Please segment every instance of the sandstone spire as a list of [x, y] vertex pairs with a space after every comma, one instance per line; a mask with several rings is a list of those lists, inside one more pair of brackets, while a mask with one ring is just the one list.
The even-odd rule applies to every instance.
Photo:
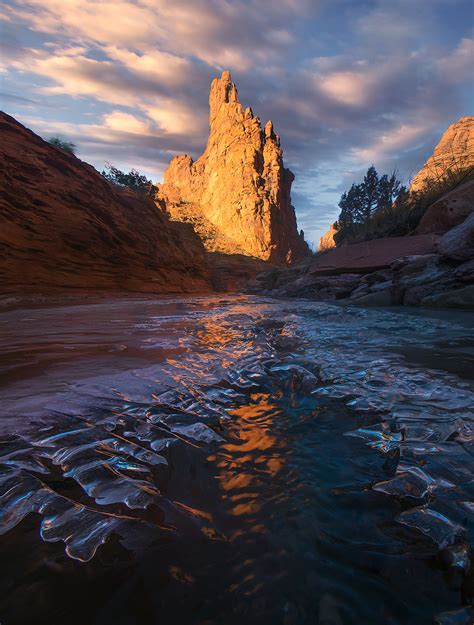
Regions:
[[174, 157], [165, 173], [164, 184], [159, 186], [159, 194], [165, 201], [173, 219], [192, 222], [208, 250], [244, 254], [278, 262], [288, 262], [302, 257], [309, 252], [302, 233], [298, 234], [294, 210], [291, 204], [290, 191], [294, 175], [284, 167], [279, 137], [274, 131], [272, 122], [268, 121], [263, 131], [259, 119], [248, 106], [245, 110], [239, 100], [237, 89], [228, 71], [224, 71], [221, 77], [213, 80], [209, 96], [210, 118], [210, 131], [206, 149], [196, 163], [187, 155]]

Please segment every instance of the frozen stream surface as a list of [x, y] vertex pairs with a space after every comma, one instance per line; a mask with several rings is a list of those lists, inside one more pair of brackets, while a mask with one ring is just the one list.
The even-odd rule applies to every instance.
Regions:
[[474, 331], [472, 314], [347, 308], [299, 300], [283, 301], [247, 296], [90, 298], [0, 302], [0, 534], [1, 578], [0, 620], [2, 624], [113, 625], [465, 625], [473, 623], [474, 567]]

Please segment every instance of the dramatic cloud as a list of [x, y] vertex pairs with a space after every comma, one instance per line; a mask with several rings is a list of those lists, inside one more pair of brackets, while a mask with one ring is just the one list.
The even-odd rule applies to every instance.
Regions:
[[274, 0], [268, 3], [252, 0], [7, 0], [0, 16], [0, 74], [2, 107], [45, 137], [59, 133], [79, 144], [79, 156], [101, 168], [106, 160], [120, 167], [137, 167], [155, 179], [161, 177], [167, 162], [178, 151], [199, 155], [207, 136], [207, 95], [211, 79], [224, 68], [232, 70], [243, 104], [250, 104], [263, 120], [272, 118], [281, 137], [288, 165], [296, 172], [294, 200], [299, 222], [313, 243], [336, 217], [339, 195], [372, 163], [384, 170], [397, 170], [408, 179], [422, 164], [445, 127], [470, 111], [470, 82], [474, 49], [470, 0], [433, 0], [427, 4], [406, 0], [354, 2], [350, 0]]

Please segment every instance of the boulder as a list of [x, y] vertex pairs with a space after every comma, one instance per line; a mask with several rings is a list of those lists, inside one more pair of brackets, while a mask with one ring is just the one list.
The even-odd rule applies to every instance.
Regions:
[[0, 113], [0, 262], [0, 292], [21, 291], [36, 292], [51, 289], [73, 288], [142, 291], [162, 293], [209, 291], [211, 287], [203, 245], [190, 226], [171, 222], [165, 213], [151, 201], [134, 192], [114, 187], [91, 166], [70, 153], [49, 144], [5, 113]]
[[466, 261], [474, 258], [474, 213], [472, 213], [463, 223], [453, 228], [443, 235], [438, 242], [437, 247], [438, 253], [448, 258], [460, 261]]
[[470, 214], [474, 212], [474, 179], [461, 185], [447, 194], [430, 206], [422, 218], [416, 232], [422, 234], [431, 232], [442, 234], [457, 225], [461, 224]]
[[245, 110], [239, 100], [237, 89], [228, 71], [224, 71], [221, 77], [213, 80], [209, 97], [210, 117], [210, 131], [205, 152], [195, 161], [188, 155], [174, 157], [166, 171], [163, 184], [159, 185], [158, 198], [164, 199], [173, 219], [192, 222], [203, 239], [208, 251], [241, 254], [275, 262], [294, 262], [310, 254], [302, 232], [298, 233], [295, 214], [290, 195], [294, 174], [283, 165], [283, 154], [278, 137], [270, 120], [263, 129], [259, 119], [248, 106]]
[[428, 254], [434, 251], [437, 236], [429, 234], [401, 237], [396, 237], [366, 241], [331, 250], [324, 255], [316, 256], [311, 262], [310, 272], [320, 275], [330, 275], [342, 273], [368, 273], [389, 267], [395, 261], [400, 258], [412, 255]]
[[441, 293], [437, 293], [426, 297], [420, 302], [422, 306], [438, 308], [449, 308], [470, 309], [474, 309], [474, 285], [469, 285], [461, 288], [445, 291]]
[[377, 292], [367, 294], [362, 296], [355, 299], [351, 299], [351, 304], [358, 306], [372, 306], [381, 307], [390, 306], [395, 303], [391, 289], [387, 288], [388, 289], [381, 290]]
[[461, 282], [468, 282], [466, 283], [474, 282], [474, 259], [466, 262], [458, 266], [454, 271], [453, 275], [455, 279]]

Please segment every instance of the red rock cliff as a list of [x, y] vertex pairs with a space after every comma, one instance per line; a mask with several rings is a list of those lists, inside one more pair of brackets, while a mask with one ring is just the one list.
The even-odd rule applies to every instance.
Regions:
[[209, 279], [203, 245], [190, 226], [173, 222], [149, 200], [144, 199], [132, 192], [113, 187], [92, 167], [69, 153], [53, 147], [5, 113], [0, 113], [0, 293], [20, 290], [37, 291], [50, 287], [61, 288], [65, 287], [158, 292], [187, 292], [209, 290]]
[[201, 236], [208, 250], [243, 254], [277, 262], [288, 262], [299, 259], [309, 253], [302, 234], [298, 233], [294, 209], [291, 204], [290, 191], [294, 175], [284, 167], [279, 137], [275, 134], [271, 120], [267, 123], [263, 131], [259, 120], [249, 108], [244, 109], [239, 100], [236, 87], [228, 71], [223, 71], [221, 78], [213, 80], [209, 97], [210, 113], [210, 132], [206, 149], [196, 163], [187, 155], [174, 157], [165, 173], [164, 184], [159, 186], [159, 195], [164, 199], [173, 218], [192, 222]]
[[431, 181], [435, 182], [445, 177], [447, 171], [451, 171], [455, 172], [474, 166], [474, 116], [467, 116], [461, 118], [456, 122], [448, 127], [442, 136], [433, 153], [426, 162], [422, 168], [414, 178], [410, 187], [410, 191], [422, 191]]

